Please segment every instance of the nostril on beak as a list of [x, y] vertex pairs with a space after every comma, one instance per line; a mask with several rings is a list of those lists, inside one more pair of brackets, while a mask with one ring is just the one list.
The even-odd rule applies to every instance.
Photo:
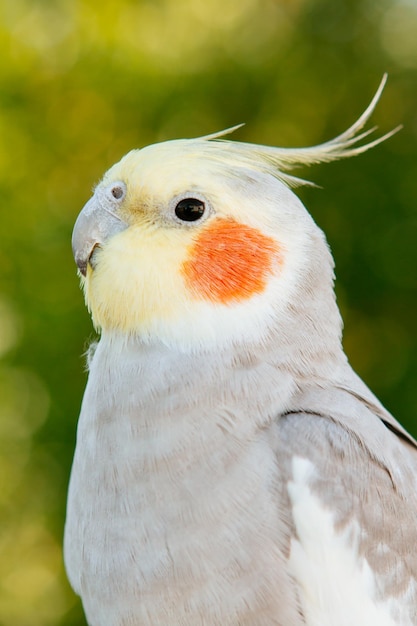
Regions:
[[120, 200], [124, 196], [125, 192], [121, 185], [114, 185], [111, 189], [111, 194], [116, 200]]
[[[86, 204], [80, 213], [75, 223], [72, 238], [72, 246], [75, 262], [81, 274], [86, 278], [88, 263], [93, 269], [97, 266], [96, 252], [108, 239], [126, 229], [129, 225], [111, 209], [118, 209], [112, 205], [122, 202], [126, 193], [126, 185], [121, 181], [117, 181], [103, 191], [99, 189]], [[109, 203], [110, 196], [114, 202]]]

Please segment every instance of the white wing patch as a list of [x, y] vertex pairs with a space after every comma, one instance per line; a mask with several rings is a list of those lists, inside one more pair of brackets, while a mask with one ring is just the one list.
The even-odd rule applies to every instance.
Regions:
[[[292, 506], [292, 511], [298, 538], [292, 540], [289, 567], [300, 588], [300, 598], [303, 608], [307, 626], [412, 626], [407, 608], [403, 607], [407, 615], [400, 616], [401, 608], [395, 605], [392, 598], [385, 603], [375, 599], [376, 581], [373, 573], [367, 561], [358, 555], [358, 540], [361, 531], [357, 522], [352, 523], [349, 528], [339, 533], [335, 528], [332, 514], [312, 492], [309, 486], [310, 479], [314, 476], [314, 466], [309, 460], [294, 456], [292, 469], [294, 478], [288, 485], [288, 491]], [[397, 613], [399, 621], [392, 616]]]

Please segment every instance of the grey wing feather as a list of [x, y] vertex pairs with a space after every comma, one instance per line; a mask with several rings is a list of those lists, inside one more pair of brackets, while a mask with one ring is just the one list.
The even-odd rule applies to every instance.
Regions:
[[417, 544], [417, 459], [416, 442], [379, 403], [363, 384], [364, 397], [348, 388], [312, 389], [298, 398], [299, 405], [279, 418], [277, 425], [277, 455], [284, 475], [291, 477], [291, 461], [296, 457], [307, 459], [315, 468], [311, 489], [326, 509], [334, 515], [335, 528], [341, 532], [355, 523], [360, 530], [357, 537], [359, 554], [366, 560], [377, 580], [377, 592], [382, 602], [390, 598], [405, 604], [405, 611], [409, 611], [408, 624], [417, 624], [417, 594], [416, 590], [417, 570], [417, 556], [415, 548]]

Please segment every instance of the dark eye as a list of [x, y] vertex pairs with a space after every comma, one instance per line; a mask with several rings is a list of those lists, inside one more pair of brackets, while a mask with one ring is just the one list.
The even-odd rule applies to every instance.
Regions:
[[178, 218], [183, 221], [190, 222], [196, 221], [200, 219], [203, 215], [205, 211], [205, 205], [202, 201], [195, 198], [186, 198], [180, 201], [179, 201], [175, 208], [175, 213]]

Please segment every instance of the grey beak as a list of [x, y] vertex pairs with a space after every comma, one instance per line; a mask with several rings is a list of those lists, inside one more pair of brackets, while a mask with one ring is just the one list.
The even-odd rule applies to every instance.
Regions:
[[111, 237], [127, 228], [128, 224], [117, 215], [117, 211], [125, 195], [125, 183], [117, 182], [104, 189], [97, 189], [94, 195], [86, 204], [77, 218], [72, 235], [72, 248], [75, 262], [82, 275], [86, 277], [87, 267], [94, 250], [102, 245]]

